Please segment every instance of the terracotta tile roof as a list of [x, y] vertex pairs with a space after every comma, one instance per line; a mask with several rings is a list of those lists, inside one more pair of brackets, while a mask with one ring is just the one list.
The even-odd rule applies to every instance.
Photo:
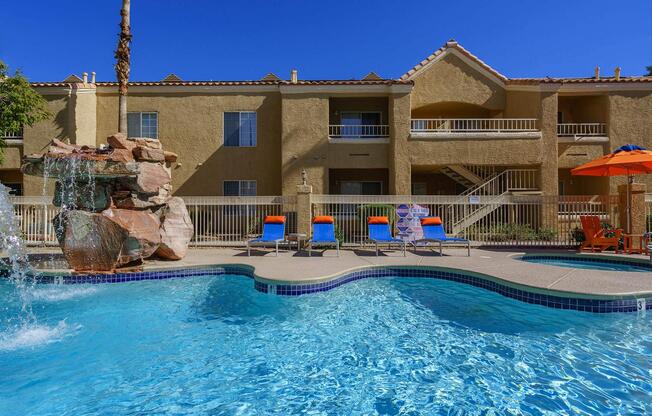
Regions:
[[[181, 81], [177, 82], [173, 81], [137, 81], [129, 82], [129, 86], [245, 86], [304, 85], [376, 85], [413, 84], [409, 81], [390, 79], [380, 79], [378, 80], [299, 80], [297, 84], [293, 84], [289, 81], [285, 80], [263, 80], [241, 81]], [[70, 84], [67, 82], [32, 82], [31, 85], [35, 87], [65, 87]], [[96, 86], [106, 87], [117, 86], [118, 82], [96, 82]]]
[[407, 72], [401, 76], [400, 80], [407, 80], [422, 68], [445, 52], [450, 49], [454, 49], [467, 57], [495, 76], [506, 82], [508, 78], [490, 66], [463, 47], [453, 39], [451, 39], [445, 44]]
[[551, 83], [572, 84], [588, 84], [611, 83], [631, 83], [652, 82], [652, 76], [635, 76], [625, 77], [621, 76], [618, 80], [613, 77], [602, 77], [598, 79], [591, 77], [586, 77], [582, 78], [578, 77], [570, 77], [566, 78], [558, 77], [523, 78], [510, 78], [506, 83], [513, 85], [534, 85]]
[[617, 80], [613, 77], [601, 77], [599, 80], [592, 77], [542, 77], [520, 78], [509, 78], [499, 72], [490, 66], [452, 39], [425, 59], [401, 76], [400, 80], [407, 80], [431, 62], [439, 57], [448, 50], [454, 49], [476, 63], [490, 73], [502, 80], [505, 84], [516, 85], [534, 85], [550, 83], [559, 83], [563, 84], [580, 83], [623, 83], [652, 82], [652, 76], [638, 76], [626, 77], [622, 76]]

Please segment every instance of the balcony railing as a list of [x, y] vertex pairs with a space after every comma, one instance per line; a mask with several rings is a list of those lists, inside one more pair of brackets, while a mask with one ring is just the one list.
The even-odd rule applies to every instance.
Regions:
[[494, 118], [484, 118], [480, 119], [411, 119], [411, 129], [413, 133], [498, 133], [521, 132], [537, 132], [536, 119], [516, 119]]
[[557, 126], [557, 135], [565, 137], [574, 136], [606, 136], [606, 123], [559, 123]]
[[382, 138], [386, 138], [389, 137], [389, 125], [329, 125], [329, 137], [333, 138], [350, 139]]
[[4, 140], [23, 140], [23, 133], [22, 128], [21, 130], [14, 132], [0, 132], [0, 138]]

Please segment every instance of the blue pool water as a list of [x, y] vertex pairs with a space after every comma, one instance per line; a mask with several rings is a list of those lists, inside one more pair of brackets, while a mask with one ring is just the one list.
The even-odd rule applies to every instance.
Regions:
[[532, 257], [526, 257], [528, 256], [522, 258], [523, 261], [534, 263], [580, 269], [585, 269], [611, 271], [634, 272], [652, 272], [652, 267], [647, 267], [639, 265], [633, 262], [627, 263], [619, 263], [607, 261], [591, 260], [591, 261], [580, 258], [572, 258]]
[[546, 308], [509, 299], [483, 289], [443, 280], [408, 278], [364, 279], [328, 292], [296, 297], [283, 297], [255, 292], [251, 278], [228, 275], [99, 285], [38, 285], [32, 294], [37, 323], [24, 327], [16, 320], [20, 307], [8, 282], [0, 281], [0, 415], [273, 414], [286, 415], [303, 413], [322, 414], [505, 414], [652, 414], [652, 314], [595, 314]]

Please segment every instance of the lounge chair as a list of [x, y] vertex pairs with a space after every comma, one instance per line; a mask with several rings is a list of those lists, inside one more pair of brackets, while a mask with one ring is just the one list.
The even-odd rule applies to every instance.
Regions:
[[400, 239], [394, 238], [391, 231], [388, 217], [384, 216], [370, 216], [368, 219], [368, 224], [369, 238], [375, 245], [376, 256], [378, 256], [379, 250], [379, 245], [387, 245], [390, 250], [393, 243], [403, 247], [403, 256], [406, 256], [406, 242]]
[[313, 247], [330, 247], [335, 246], [337, 251], [337, 257], [339, 257], [339, 242], [335, 236], [335, 231], [334, 218], [331, 216], [318, 216], [313, 219], [312, 225], [313, 227], [313, 234], [311, 239], [307, 242], [308, 246], [308, 255], [311, 256]]
[[[580, 216], [581, 223], [585, 239], [580, 246], [580, 251], [588, 250], [601, 252], [613, 246], [617, 255], [619, 252], [619, 241], [623, 231], [622, 229], [606, 229], [602, 227], [599, 217], [595, 215], [591, 216]], [[608, 232], [614, 232], [614, 237], [608, 237], [604, 235]]]
[[285, 228], [286, 216], [266, 216], [263, 225], [263, 232], [261, 237], [253, 239], [247, 241], [247, 255], [250, 256], [251, 247], [254, 246], [270, 247], [271, 246], [275, 247], [276, 256], [278, 256], [279, 248], [279, 244], [285, 242]]
[[421, 220], [421, 225], [423, 232], [423, 238], [413, 242], [415, 252], [420, 243], [422, 247], [428, 247], [430, 243], [438, 243], [440, 255], [443, 255], [443, 245], [465, 245], [467, 249], [467, 255], [470, 256], [470, 243], [467, 239], [455, 237], [448, 237], [446, 234], [440, 217], [423, 217]]

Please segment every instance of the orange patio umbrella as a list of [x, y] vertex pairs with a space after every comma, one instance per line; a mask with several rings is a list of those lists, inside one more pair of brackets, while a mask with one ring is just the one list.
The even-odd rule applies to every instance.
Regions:
[[652, 151], [636, 145], [628, 144], [617, 149], [613, 152], [595, 160], [570, 170], [572, 175], [587, 176], [628, 176], [627, 191], [627, 232], [630, 232], [631, 218], [631, 200], [630, 185], [633, 181], [633, 175], [652, 173]]

